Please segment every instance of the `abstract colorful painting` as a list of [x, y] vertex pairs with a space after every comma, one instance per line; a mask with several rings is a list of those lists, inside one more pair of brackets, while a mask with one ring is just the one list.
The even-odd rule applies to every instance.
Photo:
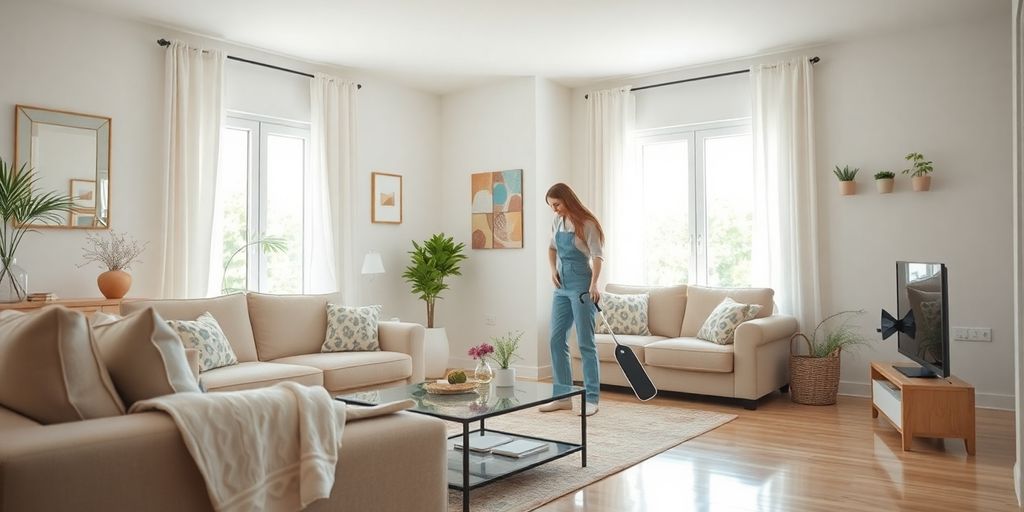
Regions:
[[472, 227], [472, 249], [498, 249], [523, 248], [523, 169], [475, 173], [471, 175]]

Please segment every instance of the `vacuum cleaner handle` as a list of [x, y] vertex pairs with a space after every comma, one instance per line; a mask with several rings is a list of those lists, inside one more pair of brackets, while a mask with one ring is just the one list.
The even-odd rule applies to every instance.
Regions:
[[[589, 292], [582, 292], [578, 297], [581, 303], [584, 303], [584, 296], [589, 295]], [[602, 310], [599, 305], [600, 297], [597, 302], [594, 302], [594, 305], [598, 312], [602, 312]]]

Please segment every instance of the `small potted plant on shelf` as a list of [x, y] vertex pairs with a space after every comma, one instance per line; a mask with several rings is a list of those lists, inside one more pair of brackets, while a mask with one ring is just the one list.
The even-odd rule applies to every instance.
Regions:
[[149, 242], [141, 244], [129, 235], [110, 230], [107, 237], [96, 234], [87, 234], [86, 239], [88, 247], [84, 248], [83, 258], [85, 262], [77, 266], [80, 268], [89, 263], [98, 262], [106, 271], [97, 276], [97, 285], [103, 295], [109, 299], [119, 299], [124, 297], [130, 288], [132, 280], [131, 275], [127, 272], [133, 264], [139, 262], [138, 258]]
[[926, 161], [921, 153], [913, 152], [906, 155], [905, 159], [911, 162], [911, 167], [902, 171], [902, 173], [911, 175], [912, 179], [912, 187], [914, 191], [929, 191], [931, 179], [930, 175], [933, 171], [933, 161]]
[[[809, 405], [830, 405], [836, 402], [840, 373], [840, 356], [843, 349], [852, 349], [857, 346], [867, 344], [868, 338], [862, 335], [851, 322], [856, 315], [864, 314], [863, 310], [851, 311], [847, 310], [834, 314], [819, 322], [809, 339], [803, 332], [798, 332], [790, 338], [790, 348], [791, 400], [797, 403]], [[808, 349], [807, 355], [798, 355], [793, 352], [793, 341], [802, 337]]]
[[493, 354], [489, 357], [500, 367], [495, 371], [494, 378], [495, 385], [499, 387], [505, 387], [514, 386], [516, 378], [515, 369], [510, 366], [512, 361], [520, 357], [515, 353], [519, 346], [520, 341], [524, 333], [522, 331], [514, 332], [511, 331], [502, 336], [492, 337], [495, 348]]
[[840, 182], [840, 189], [841, 195], [852, 195], [856, 194], [856, 184], [855, 179], [856, 175], [859, 171], [859, 168], [851, 168], [847, 166], [840, 168], [837, 164], [833, 172]]
[[879, 193], [893, 193], [895, 172], [884, 170], [878, 172], [874, 175], [876, 186]]

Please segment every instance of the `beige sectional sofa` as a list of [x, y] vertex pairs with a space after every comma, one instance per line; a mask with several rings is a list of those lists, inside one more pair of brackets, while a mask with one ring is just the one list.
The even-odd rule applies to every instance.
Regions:
[[326, 334], [326, 303], [342, 301], [337, 294], [315, 295], [272, 295], [249, 292], [204, 299], [162, 300], [143, 300], [123, 302], [120, 310], [126, 315], [152, 306], [165, 320], [194, 320], [205, 312], [210, 312], [220, 325], [240, 364], [213, 369], [202, 373], [199, 378], [208, 391], [225, 391], [267, 386], [277, 382], [287, 380], [309, 385], [322, 385], [333, 394], [424, 381], [424, 328], [419, 324], [395, 322], [380, 322], [378, 333], [381, 351], [320, 353]]
[[[790, 338], [797, 330], [796, 318], [774, 313], [773, 290], [766, 288], [715, 288], [682, 285], [666, 287], [650, 287], [608, 284], [605, 291], [620, 294], [648, 293], [648, 326], [651, 336], [617, 335], [618, 340], [632, 349], [659, 390], [689, 393], [741, 399], [747, 409], [756, 409], [757, 400], [777, 390], [787, 391], [789, 382], [788, 359]], [[726, 296], [746, 304], [760, 304], [762, 308], [755, 318], [737, 327], [733, 344], [721, 345], [695, 338], [696, 334], [713, 310]], [[602, 383], [620, 386], [629, 386], [614, 358], [614, 343], [610, 334], [597, 334], [596, 338]], [[579, 348], [571, 344], [572, 363], [575, 375], [582, 375]]]
[[[146, 412], [44, 425], [0, 405], [0, 511], [211, 511], [205, 484], [173, 420], [162, 412]], [[326, 323], [325, 304], [332, 296], [273, 296], [257, 294], [239, 294], [209, 299], [174, 301], [139, 301], [125, 304], [121, 312], [128, 313], [151, 306], [169, 319], [192, 319], [209, 310], [221, 325], [241, 362], [237, 365], [211, 370], [199, 376], [209, 390], [229, 390], [264, 386], [285, 380], [325, 386], [334, 393], [422, 380], [422, 326], [397, 323], [380, 324], [381, 353], [318, 354]], [[417, 414], [402, 412], [353, 422], [345, 426], [331, 498], [314, 502], [307, 510], [447, 511], [446, 430], [442, 421]], [[0, 368], [9, 366], [11, 361], [0, 361]]]

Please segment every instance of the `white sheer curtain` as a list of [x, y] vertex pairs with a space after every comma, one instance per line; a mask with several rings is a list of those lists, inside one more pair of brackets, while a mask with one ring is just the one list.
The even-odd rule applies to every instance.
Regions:
[[812, 329], [821, 318], [817, 226], [817, 208], [813, 145], [813, 86], [811, 62], [805, 57], [770, 65], [751, 67], [752, 99], [752, 127], [754, 146], [755, 190], [755, 222], [753, 254], [755, 283], [772, 287], [780, 312], [796, 316], [802, 329]]
[[168, 124], [164, 178], [167, 197], [164, 207], [164, 247], [162, 271], [162, 298], [202, 297], [219, 291], [219, 283], [212, 282], [210, 269], [212, 258], [211, 243], [220, 137], [224, 120], [223, 101], [224, 55], [221, 51], [193, 48], [175, 40], [165, 52], [165, 114]]
[[340, 290], [345, 303], [356, 304], [356, 276], [353, 261], [353, 243], [352, 228], [355, 197], [353, 175], [356, 159], [356, 101], [357, 84], [318, 73], [311, 81], [311, 151], [310, 174], [305, 182], [304, 227], [304, 288], [307, 293], [322, 293]]
[[634, 213], [640, 209], [629, 207], [629, 198], [633, 196], [627, 187], [632, 180], [624, 179], [632, 157], [628, 147], [628, 136], [633, 127], [634, 115], [634, 102], [629, 86], [613, 89], [588, 92], [587, 146], [588, 156], [589, 186], [584, 200], [600, 221], [606, 236], [604, 251], [605, 258], [601, 282], [616, 282], [639, 283], [639, 266], [630, 260], [635, 259], [629, 248], [638, 246], [632, 238], [635, 232]]

